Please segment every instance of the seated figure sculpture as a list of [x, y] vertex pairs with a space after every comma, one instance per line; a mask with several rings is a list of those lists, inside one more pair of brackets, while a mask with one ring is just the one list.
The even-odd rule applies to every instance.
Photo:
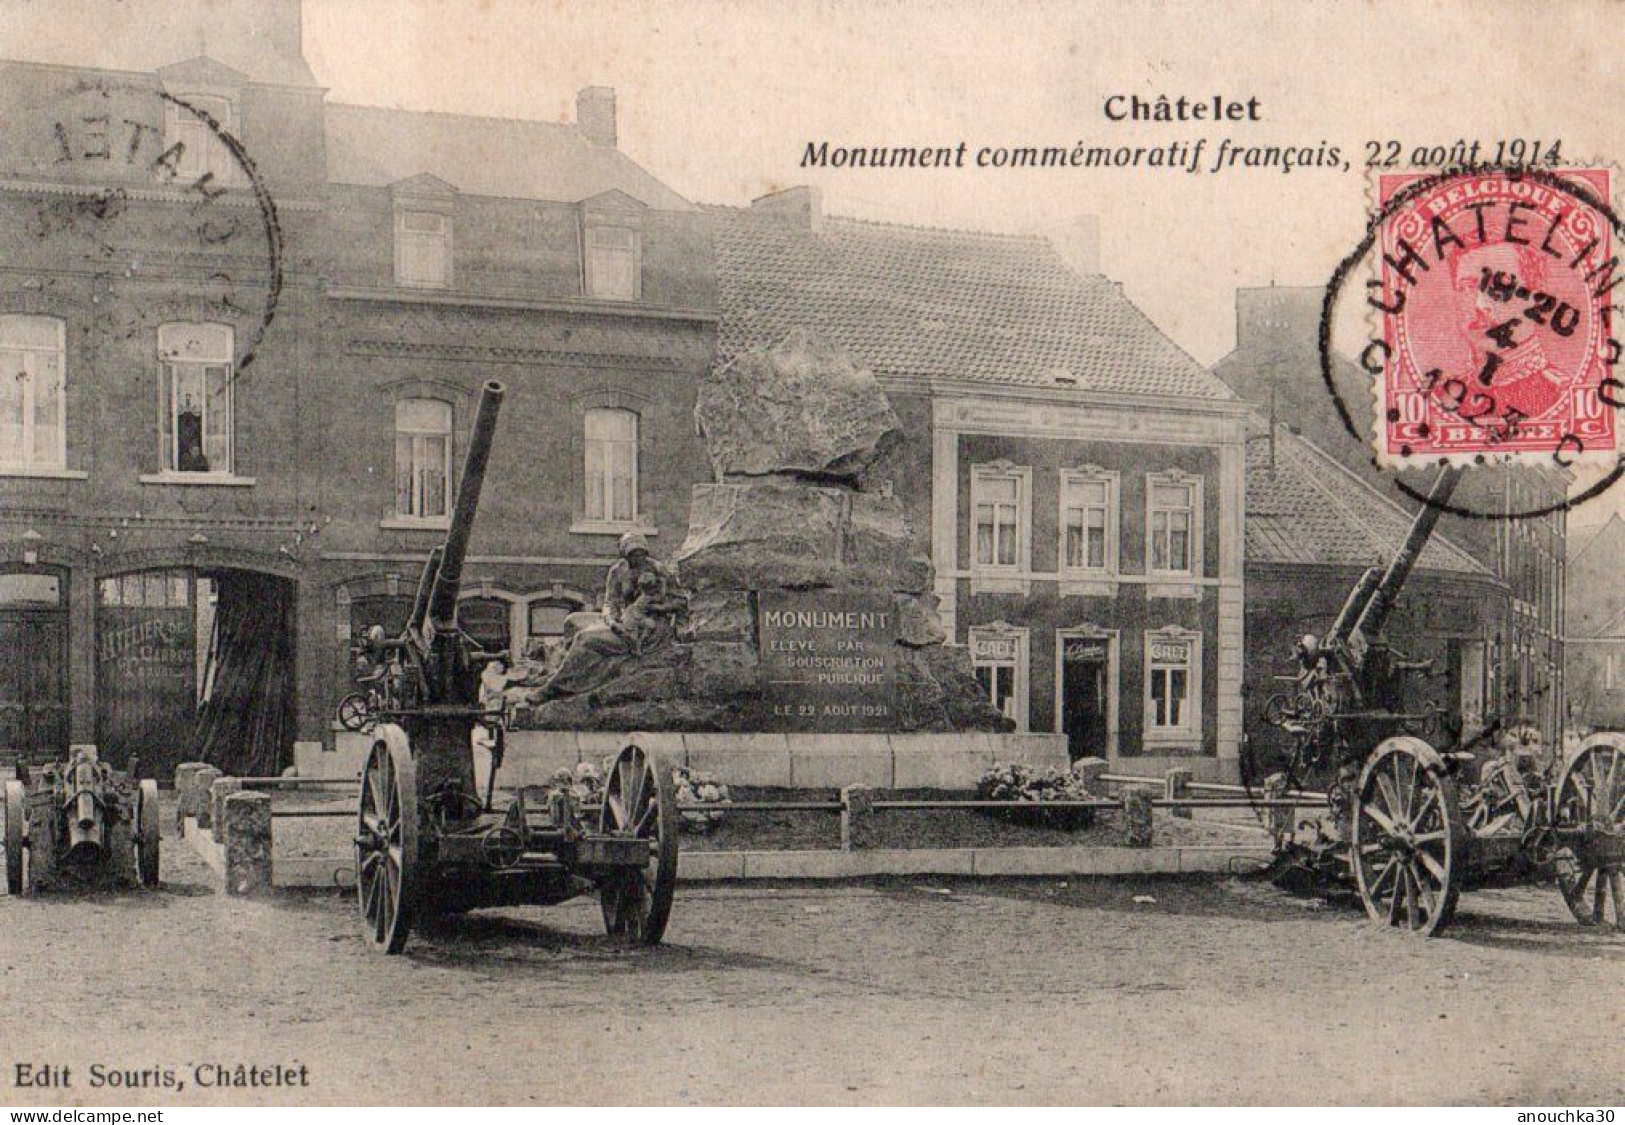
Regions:
[[545, 700], [588, 693], [609, 681], [633, 661], [658, 653], [675, 641], [677, 622], [688, 604], [674, 571], [653, 559], [644, 536], [628, 532], [620, 541], [621, 559], [609, 570], [602, 613], [578, 612], [566, 618], [567, 647], [557, 668], [541, 687], [539, 698]]

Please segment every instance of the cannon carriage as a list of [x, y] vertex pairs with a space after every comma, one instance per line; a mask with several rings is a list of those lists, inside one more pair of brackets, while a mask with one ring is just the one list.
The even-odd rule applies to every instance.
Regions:
[[1473, 745], [1460, 745], [1438, 708], [1408, 706], [1409, 683], [1430, 671], [1426, 662], [1409, 660], [1389, 647], [1382, 630], [1464, 470], [1446, 466], [1387, 569], [1372, 568], [1359, 579], [1324, 638], [1306, 636], [1299, 641], [1291, 690], [1268, 700], [1265, 718], [1293, 736], [1291, 775], [1317, 769], [1329, 772], [1328, 799], [1332, 827], [1313, 846], [1282, 838], [1282, 855], [1327, 877], [1351, 877], [1372, 919], [1430, 936], [1449, 924], [1464, 889], [1552, 879], [1577, 921], [1587, 925], [1625, 927], [1621, 869], [1625, 851], [1625, 735], [1604, 732], [1584, 741], [1566, 761], [1541, 761], [1527, 754], [1485, 758]]
[[5, 884], [9, 894], [69, 889], [98, 889], [158, 885], [160, 874], [160, 813], [156, 782], [137, 778], [135, 763], [125, 772], [101, 761], [94, 746], [75, 747], [67, 760], [35, 768], [19, 762], [17, 779], [4, 782]]
[[[508, 654], [486, 651], [458, 628], [457, 601], [464, 562], [503, 394], [500, 383], [485, 384], [445, 541], [430, 552], [406, 627], [397, 638], [370, 638], [372, 663], [388, 670], [389, 682], [372, 693], [379, 704], [362, 779], [355, 844], [359, 904], [366, 937], [384, 953], [402, 952], [416, 918], [484, 907], [555, 904], [596, 890], [609, 935], [629, 943], [656, 945], [664, 934], [674, 897], [678, 852], [678, 814], [672, 770], [659, 756], [636, 744], [622, 748], [608, 772], [600, 806], [583, 809], [567, 790], [519, 791], [500, 812], [492, 804], [504, 746], [503, 714], [481, 703], [479, 679], [485, 665]], [[491, 767], [483, 793], [476, 786], [474, 748], [476, 737], [490, 749]]]

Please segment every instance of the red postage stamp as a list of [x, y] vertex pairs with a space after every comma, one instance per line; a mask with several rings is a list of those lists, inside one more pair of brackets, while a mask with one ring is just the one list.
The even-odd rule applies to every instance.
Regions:
[[1625, 395], [1613, 371], [1620, 349], [1610, 336], [1610, 294], [1621, 279], [1609, 206], [1610, 176], [1607, 170], [1567, 170], [1539, 173], [1489, 168], [1445, 175], [1385, 174], [1379, 178], [1380, 225], [1369, 302], [1380, 313], [1381, 373], [1377, 388], [1377, 453], [1384, 463], [1399, 466], [1425, 461], [1556, 460], [1561, 464], [1616, 455], [1615, 407]]

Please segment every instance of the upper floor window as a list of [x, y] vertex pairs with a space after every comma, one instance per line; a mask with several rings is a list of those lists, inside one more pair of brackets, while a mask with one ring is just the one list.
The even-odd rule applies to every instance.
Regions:
[[1151, 573], [1193, 575], [1197, 572], [1196, 554], [1197, 548], [1196, 533], [1201, 483], [1175, 474], [1164, 477], [1152, 477], [1148, 479], [1149, 569]]
[[64, 403], [65, 327], [61, 320], [42, 316], [0, 315], [0, 468], [57, 469], [65, 468], [65, 410]]
[[1026, 497], [1027, 473], [1013, 466], [991, 464], [972, 466], [971, 492], [974, 564], [978, 568], [996, 568], [1017, 569], [1021, 564], [1026, 533]]
[[1085, 571], [1108, 572], [1115, 569], [1117, 483], [1115, 474], [1086, 470], [1062, 470], [1060, 487], [1061, 568], [1066, 571]]
[[585, 518], [590, 521], [632, 523], [638, 519], [638, 469], [639, 419], [636, 413], [623, 409], [593, 408], [585, 412]]
[[395, 265], [397, 283], [403, 286], [426, 287], [443, 287], [450, 284], [451, 264], [451, 221], [448, 215], [433, 210], [400, 208], [396, 210]]
[[628, 227], [590, 224], [585, 227], [585, 292], [588, 297], [610, 300], [636, 300], [641, 294], [641, 232]]
[[396, 511], [399, 516], [422, 519], [443, 519], [449, 514], [452, 414], [450, 404], [436, 399], [410, 398], [396, 402]]
[[207, 323], [172, 323], [158, 327], [158, 347], [162, 373], [160, 393], [160, 429], [161, 467], [164, 472], [230, 474], [233, 470], [232, 385], [234, 338], [231, 326]]
[[167, 158], [162, 162], [172, 169], [176, 178], [194, 182], [207, 176], [215, 183], [240, 183], [239, 164], [221, 137], [221, 132], [236, 133], [235, 106], [231, 99], [219, 95], [185, 94], [165, 103], [165, 146]]

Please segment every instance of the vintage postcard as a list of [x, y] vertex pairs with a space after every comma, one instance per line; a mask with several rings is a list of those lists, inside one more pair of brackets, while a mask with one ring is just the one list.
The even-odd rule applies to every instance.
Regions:
[[244, 1107], [604, 1105], [1496, 1106], [1523, 1121], [1612, 1122], [1625, 986], [1625, 434], [1621, 434], [1621, 6], [1606, 0], [1128, 2], [1124, 0], [0, 0], [0, 1104], [15, 1122]]

